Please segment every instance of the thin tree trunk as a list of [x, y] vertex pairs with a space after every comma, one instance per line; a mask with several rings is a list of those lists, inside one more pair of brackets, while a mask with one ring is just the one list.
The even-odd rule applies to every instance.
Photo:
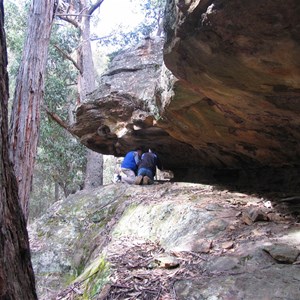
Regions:
[[103, 185], [103, 155], [98, 153], [91, 150], [87, 150], [87, 159], [86, 174], [85, 178], [84, 187], [85, 189], [97, 187]]
[[44, 93], [44, 77], [46, 66], [50, 34], [54, 16], [56, 0], [33, 0], [30, 11], [26, 41], [24, 47], [23, 55], [17, 79], [16, 84], [10, 128], [10, 157], [13, 163], [18, 185], [19, 197], [22, 209], [26, 220], [28, 219], [29, 211], [29, 198], [32, 185], [32, 180], [38, 141], [40, 122], [40, 107]]
[[14, 173], [13, 167], [9, 160], [8, 143], [8, 109], [7, 111], [8, 98], [7, 55], [4, 28], [3, 0], [0, 0], [0, 93], [1, 97], [0, 110], [0, 123], [1, 127], [0, 134], [0, 150], [1, 154], [0, 165], [0, 300], [17, 300], [21, 299], [26, 300], [37, 299], [34, 276], [30, 259], [30, 255], [28, 237], [25, 220], [19, 203], [17, 182]]
[[[96, 86], [95, 73], [90, 40], [90, 19], [95, 10], [100, 7], [104, 0], [98, 0], [88, 8], [87, 0], [74, 0], [68, 2], [70, 5], [65, 15], [64, 13], [57, 15], [63, 20], [68, 22], [80, 30], [81, 37], [79, 46], [77, 49], [77, 61], [75, 62], [72, 58], [67, 55], [63, 54], [66, 58], [70, 60], [79, 71], [78, 78], [78, 90], [79, 98], [76, 104], [79, 104], [85, 100], [87, 95], [88, 94], [95, 90]], [[87, 164], [84, 188], [96, 187], [103, 184], [103, 155], [88, 149], [87, 154]], [[71, 17], [77, 15], [76, 19]], [[57, 46], [58, 51], [62, 52]]]
[[[79, 81], [78, 79], [79, 89], [78, 87], [81, 102], [86, 98], [87, 94], [93, 92], [96, 88], [96, 77], [92, 55], [92, 52], [90, 40], [90, 20], [92, 12], [96, 9], [95, 5], [88, 13], [83, 15], [80, 20], [81, 38], [81, 42], [78, 48], [77, 56], [78, 62], [81, 68], [81, 72], [79, 75]], [[103, 185], [103, 155], [88, 149], [87, 154], [87, 161], [86, 174], [85, 179], [84, 188], [89, 188], [98, 187]], [[81, 7], [83, 8], [87, 7], [87, 0], [81, 0]], [[103, 1], [98, 1], [98, 8]]]
[[59, 199], [59, 184], [56, 182], [54, 182], [55, 187], [54, 185], [55, 189], [55, 201], [56, 203]]
[[[79, 83], [80, 99], [83, 100], [86, 98], [86, 95], [94, 91], [96, 87], [95, 74], [94, 65], [92, 56], [92, 52], [90, 40], [90, 15], [83, 15], [80, 23], [81, 35], [80, 47], [78, 47], [77, 54], [78, 63], [81, 67], [82, 72], [79, 76]], [[82, 4], [82, 8], [87, 6], [86, 0], [81, 0]]]

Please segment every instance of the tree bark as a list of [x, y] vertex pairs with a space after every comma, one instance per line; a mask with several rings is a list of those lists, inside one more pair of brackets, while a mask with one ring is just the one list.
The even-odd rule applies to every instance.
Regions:
[[[93, 62], [91, 45], [90, 40], [90, 20], [91, 16], [95, 9], [99, 7], [103, 1], [97, 1], [97, 3], [89, 9], [88, 14], [84, 15], [81, 20], [80, 24], [81, 32], [81, 44], [78, 50], [78, 60], [81, 67], [82, 72], [79, 76], [79, 83], [80, 99], [83, 100], [86, 98], [86, 95], [92, 92], [96, 89], [96, 75]], [[87, 154], [87, 162], [86, 173], [85, 177], [84, 188], [94, 188], [103, 185], [103, 155], [88, 149]], [[81, 0], [82, 6], [87, 7], [86, 0]]]
[[0, 166], [0, 300], [15, 300], [22, 299], [26, 300], [37, 299], [34, 276], [30, 259], [29, 245], [25, 219], [22, 212], [18, 197], [18, 190], [17, 183], [12, 164], [9, 160], [8, 131], [8, 112], [7, 108], [8, 102], [8, 86], [7, 63], [7, 57], [4, 27], [3, 0], [0, 0], [0, 93], [1, 97], [0, 110], [0, 123], [1, 127], [0, 134], [0, 149], [1, 153]]
[[[90, 21], [92, 13], [100, 6], [103, 0], [97, 2], [95, 5], [91, 6], [87, 13], [82, 15], [80, 18], [79, 25], [81, 31], [81, 35], [80, 46], [78, 47], [77, 54], [78, 64], [82, 72], [79, 75], [79, 83], [80, 99], [83, 100], [86, 98], [86, 95], [92, 92], [96, 89], [96, 79], [95, 81], [96, 76], [95, 72], [91, 46], [90, 39]], [[87, 0], [80, 0], [81, 5], [82, 9], [87, 8]]]
[[98, 153], [91, 150], [88, 150], [87, 155], [87, 159], [86, 174], [85, 178], [84, 187], [86, 189], [98, 187], [102, 185], [103, 185], [103, 155]]
[[10, 138], [10, 157], [14, 165], [15, 174], [17, 179], [20, 203], [26, 220], [28, 219], [29, 211], [29, 200], [32, 184], [33, 171], [35, 162], [39, 132], [40, 122], [40, 107], [44, 93], [44, 80], [50, 36], [57, 0], [34, 0], [31, 6], [26, 39], [23, 52], [22, 60], [16, 82], [16, 87], [14, 96], [9, 138]]
[[55, 202], [59, 201], [59, 184], [56, 182], [54, 182], [55, 188]]
[[[78, 78], [78, 90], [80, 102], [84, 101], [87, 95], [96, 89], [96, 76], [94, 68], [94, 64], [92, 56], [92, 52], [90, 40], [90, 19], [95, 10], [100, 7], [104, 0], [98, 0], [88, 8], [88, 4], [86, 0], [75, 0], [71, 3], [72, 11], [69, 11], [70, 14], [60, 18], [72, 24], [80, 29], [81, 38], [80, 40], [80, 44], [77, 50], [77, 59], [76, 66], [79, 71]], [[87, 154], [87, 164], [84, 188], [91, 188], [103, 185], [103, 155], [88, 149]], [[72, 15], [77, 17], [76, 21], [70, 18]]]

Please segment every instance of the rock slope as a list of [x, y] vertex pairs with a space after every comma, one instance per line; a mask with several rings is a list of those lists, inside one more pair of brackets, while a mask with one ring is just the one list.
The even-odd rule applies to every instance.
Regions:
[[277, 195], [265, 194], [257, 195], [225, 190], [208, 185], [185, 183], [158, 182], [151, 186], [130, 186], [122, 184], [109, 185], [88, 192], [83, 191], [71, 196], [65, 201], [54, 204], [46, 215], [32, 223], [29, 229], [33, 264], [36, 274], [39, 299], [211, 299], [300, 299], [299, 255], [300, 251], [299, 218], [299, 197], [287, 194]]

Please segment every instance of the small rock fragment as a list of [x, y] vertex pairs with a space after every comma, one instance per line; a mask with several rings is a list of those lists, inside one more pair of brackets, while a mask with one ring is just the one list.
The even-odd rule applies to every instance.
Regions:
[[268, 221], [269, 219], [266, 213], [261, 210], [262, 209], [257, 208], [253, 207], [255, 208], [252, 208], [247, 211], [243, 212], [242, 217], [243, 222], [249, 225], [253, 224], [254, 222], [263, 221]]
[[158, 256], [156, 256], [154, 261], [160, 266], [158, 267], [169, 269], [178, 267], [180, 264], [178, 259], [173, 256], [167, 254], [163, 254]]
[[281, 263], [284, 263], [291, 264], [295, 262], [300, 253], [300, 250], [295, 247], [289, 245], [283, 244], [274, 244], [269, 246], [266, 246], [262, 249], [265, 251], [270, 255], [277, 261]]
[[193, 243], [191, 251], [192, 250], [193, 252], [204, 253], [209, 253], [212, 247], [212, 240], [203, 239], [199, 239]]
[[234, 247], [234, 243], [232, 241], [229, 241], [222, 243], [222, 248], [225, 249], [232, 249]]

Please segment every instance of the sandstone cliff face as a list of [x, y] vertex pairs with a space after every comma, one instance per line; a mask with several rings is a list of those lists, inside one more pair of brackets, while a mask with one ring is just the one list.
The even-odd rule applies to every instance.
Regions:
[[[236, 185], [252, 183], [261, 187], [267, 185], [297, 187], [299, 175], [300, 155], [299, 138], [300, 112], [300, 25], [300, 8], [297, 0], [279, 1], [241, 1], [175, 0], [167, 2], [165, 29], [166, 39], [162, 53], [162, 41], [146, 40], [143, 46], [125, 51], [115, 58], [99, 89], [79, 108], [73, 129], [85, 145], [99, 152], [121, 156], [138, 144], [156, 148], [162, 159], [165, 168], [173, 170], [176, 178], [182, 180], [221, 182], [233, 181]], [[163, 58], [167, 68], [162, 65]]]

